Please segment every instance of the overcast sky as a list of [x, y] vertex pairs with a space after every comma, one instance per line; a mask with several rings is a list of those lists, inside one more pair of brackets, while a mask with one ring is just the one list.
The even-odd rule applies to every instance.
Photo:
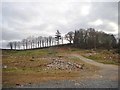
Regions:
[[49, 0], [45, 2], [37, 2], [30, 0], [33, 2], [6, 2], [2, 2], [2, 6], [0, 3], [0, 5], [2, 8], [2, 13], [0, 16], [2, 19], [0, 17], [0, 27], [2, 24], [2, 39], [0, 42], [2, 42], [4, 47], [8, 41], [21, 40], [24, 38], [26, 38], [29, 36], [44, 36], [55, 35], [56, 30], [59, 30], [62, 34], [63, 35], [70, 31], [72, 31], [77, 30], [81, 28], [85, 28], [86, 29], [91, 27], [94, 28], [99, 31], [103, 31], [107, 33], [116, 34], [118, 34], [118, 3], [116, 2], [77, 2], [65, 0], [66, 1], [53, 2], [49, 2]]

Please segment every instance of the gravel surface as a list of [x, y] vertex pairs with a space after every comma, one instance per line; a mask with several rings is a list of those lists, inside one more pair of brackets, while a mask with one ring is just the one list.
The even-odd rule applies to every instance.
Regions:
[[67, 80], [64, 80], [60, 81], [49, 81], [45, 83], [38, 84], [36, 85], [37, 84], [27, 85], [23, 86], [23, 88], [117, 88], [118, 86], [118, 82], [117, 81], [105, 80], [94, 80], [80, 81], [75, 81]]

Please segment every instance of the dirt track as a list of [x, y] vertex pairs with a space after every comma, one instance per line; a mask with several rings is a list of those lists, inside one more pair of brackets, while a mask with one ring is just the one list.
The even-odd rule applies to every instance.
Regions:
[[[118, 66], [114, 65], [111, 65], [99, 63], [94, 61], [90, 59], [88, 59], [82, 56], [75, 54], [72, 55], [81, 59], [79, 60], [81, 60], [85, 62], [99, 67], [100, 69], [99, 74], [102, 78], [112, 80], [118, 80]], [[96, 76], [92, 77], [95, 78], [95, 77]]]

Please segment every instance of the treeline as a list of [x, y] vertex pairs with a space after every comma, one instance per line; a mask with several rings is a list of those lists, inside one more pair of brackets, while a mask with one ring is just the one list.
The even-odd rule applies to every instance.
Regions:
[[117, 52], [120, 53], [120, 38], [117, 42], [117, 40], [113, 34], [108, 34], [104, 32], [100, 31], [97, 31], [93, 28], [89, 28], [87, 29], [83, 29], [75, 30], [75, 32], [73, 32], [71, 31], [66, 34], [65, 37], [69, 42], [69, 43], [73, 44], [74, 47], [84, 49], [92, 49], [96, 50], [96, 48], [100, 48], [107, 49], [109, 51], [111, 49], [116, 49]]
[[56, 45], [60, 44], [60, 38], [61, 40], [62, 45], [63, 43], [63, 37], [62, 37], [60, 32], [57, 30], [55, 37], [50, 36], [46, 37], [40, 36], [37, 37], [31, 36], [27, 38], [20, 41], [15, 41], [9, 42], [7, 46], [11, 49], [16, 49], [14, 50], [19, 49], [19, 50], [22, 49], [31, 49], [36, 48], [47, 47]]
[[[55, 35], [56, 36], [42, 37], [43, 36], [35, 37], [29, 37], [20, 41], [9, 42], [8, 45], [10, 48], [11, 49], [31, 49], [36, 48], [47, 47], [55, 45], [59, 45], [61, 40], [61, 44], [63, 44], [63, 40], [64, 38], [70, 42], [68, 43], [70, 43], [75, 47], [85, 49], [89, 49], [104, 48], [108, 50], [115, 48], [116, 48], [120, 47], [119, 45], [120, 43], [120, 39], [118, 43], [117, 41], [113, 34], [108, 34], [104, 32], [100, 31], [97, 31], [93, 28], [90, 28], [86, 29], [82, 29], [76, 30], [73, 32], [71, 31], [67, 33], [63, 38], [60, 33], [58, 29]], [[118, 50], [119, 51], [120, 53], [120, 50]]]
[[74, 36], [73, 43], [75, 47], [77, 47], [87, 49], [92, 49], [101, 48], [105, 48], [109, 50], [113, 48], [117, 48], [117, 41], [113, 34], [109, 34], [99, 31], [95, 31], [95, 29], [94, 28], [90, 28], [86, 30], [84, 29], [76, 30], [74, 34]]

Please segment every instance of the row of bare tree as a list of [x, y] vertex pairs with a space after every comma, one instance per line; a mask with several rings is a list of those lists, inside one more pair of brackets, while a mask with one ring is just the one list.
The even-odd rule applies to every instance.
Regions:
[[31, 36], [27, 38], [22, 40], [23, 41], [15, 41], [9, 42], [7, 46], [11, 49], [20, 49], [18, 50], [23, 49], [31, 49], [36, 48], [47, 47], [60, 44], [60, 38], [61, 40], [62, 45], [63, 43], [63, 37], [61, 37], [61, 32], [60, 34], [59, 30], [57, 30], [55, 37], [50, 36], [48, 37], [43, 37], [41, 36], [37, 37]]

